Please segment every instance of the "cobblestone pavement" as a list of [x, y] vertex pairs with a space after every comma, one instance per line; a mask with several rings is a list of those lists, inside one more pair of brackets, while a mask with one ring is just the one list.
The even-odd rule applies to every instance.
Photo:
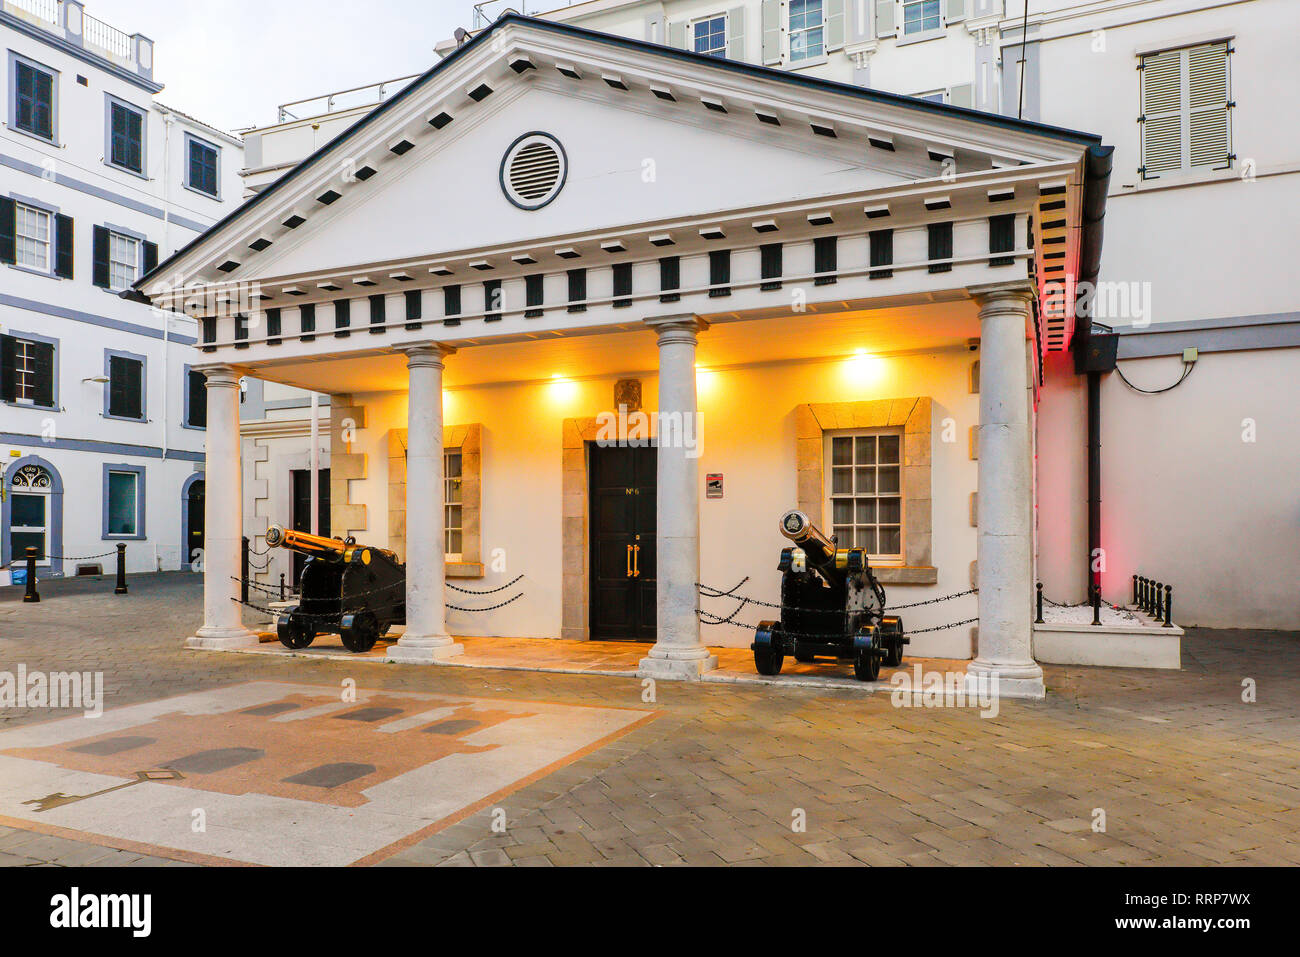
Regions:
[[[385, 865], [951, 864], [1300, 864], [1300, 634], [1190, 629], [1181, 673], [1049, 666], [1046, 702], [1003, 701], [997, 718], [981, 718], [976, 709], [893, 707], [890, 697], [798, 688], [658, 683], [657, 719], [503, 799], [507, 830], [494, 834], [489, 807], [387, 859]], [[327, 685], [352, 677], [365, 687], [641, 707], [641, 685], [636, 679], [410, 666], [353, 668], [347, 662], [186, 651], [181, 643], [200, 616], [198, 577], [179, 574], [133, 577], [131, 596], [113, 597], [110, 581], [69, 581], [45, 586], [41, 605], [23, 605], [18, 589], [0, 589], [0, 670], [103, 670], [107, 708], [256, 679], [284, 679]], [[0, 865], [178, 865], [174, 861], [0, 826]], [[8, 708], [0, 712], [0, 729], [67, 713]], [[1245, 679], [1254, 683], [1255, 703], [1242, 701]]]

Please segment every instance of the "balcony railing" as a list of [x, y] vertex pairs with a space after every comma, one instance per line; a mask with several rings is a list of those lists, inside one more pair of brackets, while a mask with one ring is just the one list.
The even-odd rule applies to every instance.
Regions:
[[86, 46], [95, 47], [117, 58], [128, 60], [132, 59], [132, 40], [129, 35], [87, 14], [83, 14], [83, 41]]
[[414, 74], [364, 86], [337, 91], [314, 97], [282, 104], [278, 108], [278, 122], [302, 119], [366, 105], [377, 105], [402, 89], [420, 74]]
[[20, 16], [25, 15], [24, 19], [36, 19], [52, 25], [60, 24], [59, 4], [60, 0], [4, 0], [3, 7], [18, 13]]

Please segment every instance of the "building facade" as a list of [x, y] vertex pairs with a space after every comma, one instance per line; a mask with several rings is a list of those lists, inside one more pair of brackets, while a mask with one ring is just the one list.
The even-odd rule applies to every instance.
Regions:
[[153, 78], [153, 42], [141, 34], [128, 35], [96, 19], [74, 0], [6, 0], [0, 13], [5, 121], [0, 144], [0, 480], [4, 492], [0, 524], [0, 582], [9, 583], [9, 565], [31, 545], [39, 549], [38, 577], [111, 570], [116, 544], [126, 542], [129, 572], [177, 569], [191, 562], [203, 541], [204, 378], [195, 370], [195, 323], [186, 314], [166, 314], [120, 296], [141, 276], [240, 203], [241, 141], [157, 101], [162, 86]]

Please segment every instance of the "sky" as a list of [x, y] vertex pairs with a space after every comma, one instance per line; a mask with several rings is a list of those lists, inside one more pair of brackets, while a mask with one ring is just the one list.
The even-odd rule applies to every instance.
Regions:
[[279, 104], [425, 71], [437, 61], [434, 44], [451, 37], [456, 26], [471, 27], [473, 0], [374, 0], [348, 3], [330, 0], [85, 0], [85, 12], [128, 34], [139, 32], [155, 41], [155, 79], [166, 87], [155, 99], [226, 131], [274, 122]]

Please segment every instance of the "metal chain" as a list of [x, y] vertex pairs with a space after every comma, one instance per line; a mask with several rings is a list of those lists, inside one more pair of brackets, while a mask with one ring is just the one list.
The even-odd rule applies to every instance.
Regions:
[[[733, 620], [734, 614], [724, 619], [699, 610], [697, 614], [700, 618], [702, 623], [708, 625], [729, 624], [748, 630], [756, 630], [757, 626], [737, 622]], [[949, 629], [978, 622], [978, 618], [971, 618], [948, 624], [921, 629], [909, 630], [903, 633], [908, 636]], [[805, 634], [801, 633], [798, 637], [810, 639], [842, 641], [845, 637], [845, 633], [827, 634]]]
[[750, 580], [750, 576], [744, 576], [737, 584], [727, 591], [720, 591], [696, 582], [696, 586], [704, 597], [714, 598], [727, 597], [734, 597], [734, 592]]
[[[703, 596], [708, 598], [723, 597], [733, 597], [741, 603], [726, 619], [730, 619], [748, 603], [765, 608], [806, 613], [832, 613], [833, 609], [799, 607], [768, 602], [745, 596], [734, 595], [735, 591], [749, 579], [745, 579], [727, 592], [722, 592], [697, 583], [697, 587]], [[979, 592], [977, 588], [973, 588], [962, 592], [902, 605], [885, 607], [881, 610], [885, 612], [897, 611], [939, 603]]]
[[474, 590], [461, 588], [446, 581], [446, 587], [461, 593], [473, 595], [484, 595], [496, 593], [504, 590], [512, 586], [525, 577], [523, 574], [519, 574], [515, 579], [503, 585], [496, 588], [485, 590]]
[[485, 612], [495, 610], [506, 606], [523, 597], [525, 593], [521, 592], [514, 596], [498, 604], [481, 608], [468, 608], [447, 604], [444, 606], [451, 610], [463, 612]]
[[929, 599], [908, 604], [891, 606], [887, 611], [895, 611], [935, 604], [972, 594], [978, 594], [979, 588], [972, 588], [964, 591], [940, 597]]

